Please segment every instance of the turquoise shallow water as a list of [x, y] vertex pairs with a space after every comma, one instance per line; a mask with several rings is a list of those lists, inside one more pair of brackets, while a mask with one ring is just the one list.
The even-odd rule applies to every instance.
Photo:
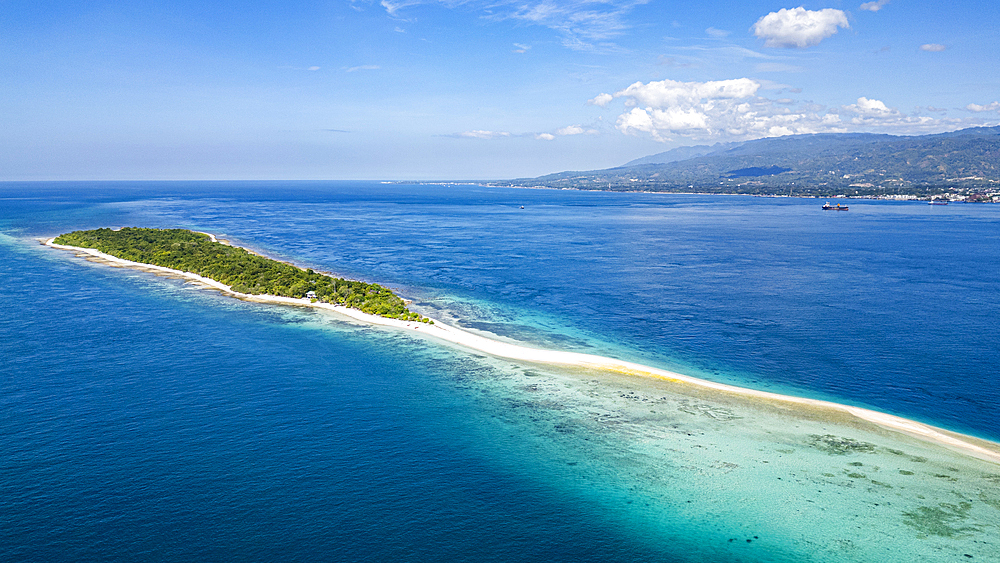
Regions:
[[243, 303], [169, 279], [95, 264], [39, 246], [33, 238], [81, 228], [129, 225], [197, 228], [305, 265], [391, 285], [427, 314], [538, 345], [611, 355], [722, 381], [863, 405], [988, 438], [997, 439], [996, 331], [997, 209], [852, 201], [849, 214], [822, 214], [815, 201], [588, 193], [346, 183], [146, 184], [5, 184], [0, 189], [2, 437], [0, 557], [6, 560], [165, 559], [340, 560], [913, 561], [996, 560], [1000, 547], [1000, 467], [867, 428], [632, 379], [512, 363], [312, 312]]

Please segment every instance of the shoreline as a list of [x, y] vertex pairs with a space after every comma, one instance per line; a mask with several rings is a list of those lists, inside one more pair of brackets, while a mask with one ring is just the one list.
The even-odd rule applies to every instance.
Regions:
[[[246, 294], [233, 291], [229, 286], [193, 273], [118, 258], [93, 249], [54, 244], [54, 238], [45, 238], [43, 244], [52, 248], [82, 253], [120, 266], [180, 276], [246, 301], [307, 307], [331, 311], [367, 323], [409, 330], [469, 349], [508, 359], [537, 363], [597, 370], [682, 384], [714, 392], [770, 401], [815, 410], [833, 411], [851, 416], [879, 427], [937, 444], [979, 459], [1000, 464], [1000, 444], [938, 428], [909, 419], [872, 410], [828, 401], [785, 395], [714, 382], [661, 369], [607, 357], [581, 353], [541, 349], [495, 340], [435, 321], [431, 324], [380, 317], [344, 306], [280, 296]], [[973, 442], [987, 444], [992, 447], [985, 447]]]
[[[912, 199], [900, 199], [898, 195], [887, 191], [881, 194], [857, 194], [848, 196], [843, 192], [831, 195], [805, 195], [785, 194], [783, 189], [795, 186], [784, 186], [780, 192], [764, 193], [738, 192], [710, 192], [637, 189], [607, 189], [576, 187], [559, 187], [544, 185], [516, 185], [493, 181], [482, 182], [390, 182], [398, 184], [443, 185], [478, 185], [487, 187], [540, 190], [568, 190], [586, 192], [626, 193], [677, 195], [723, 196], [738, 196], [776, 198], [814, 199], [851, 199], [885, 201], [926, 202], [933, 200], [933, 196], [917, 196]], [[970, 200], [945, 200], [951, 203], [999, 203], [996, 201]]]

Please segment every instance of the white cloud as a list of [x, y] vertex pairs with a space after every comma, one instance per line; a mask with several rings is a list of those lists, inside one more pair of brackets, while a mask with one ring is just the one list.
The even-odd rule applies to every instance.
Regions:
[[393, 2], [386, 0], [381, 0], [380, 5], [384, 7], [390, 16], [396, 16], [398, 11], [409, 6], [417, 5], [421, 3], [419, 0], [405, 0]]
[[972, 103], [969, 104], [964, 108], [969, 111], [978, 113], [996, 111], [1000, 112], [1000, 102], [995, 101], [985, 105], [980, 105]]
[[803, 48], [815, 45], [838, 32], [838, 28], [849, 28], [847, 17], [843, 11], [830, 8], [814, 11], [799, 7], [792, 9], [783, 9], [768, 14], [760, 18], [751, 28], [756, 36], [765, 40], [765, 47], [792, 47]]
[[598, 129], [589, 128], [585, 128], [579, 125], [570, 125], [556, 130], [555, 134], [561, 136], [568, 136], [585, 134], [588, 135], [595, 135], [599, 133]]
[[656, 140], [662, 141], [673, 135], [678, 135], [695, 138], [706, 138], [726, 136], [741, 137], [752, 135], [767, 136], [770, 128], [778, 123], [767, 124], [759, 120], [755, 107], [762, 102], [756, 95], [761, 86], [758, 82], [745, 78], [731, 80], [700, 82], [682, 82], [667, 80], [647, 83], [637, 82], [614, 94], [614, 98], [625, 98], [625, 106], [632, 108], [618, 117], [617, 128], [625, 134], [647, 133]]
[[399, 18], [407, 7], [423, 4], [436, 4], [455, 9], [459, 8], [481, 13], [483, 18], [496, 21], [513, 20], [546, 27], [555, 31], [561, 36], [563, 45], [576, 50], [611, 50], [616, 48], [608, 41], [627, 32], [632, 26], [627, 20], [627, 15], [637, 6], [646, 4], [651, 0], [379, 0], [390, 16]]
[[862, 130], [879, 129], [906, 132], [925, 132], [939, 128], [944, 124], [953, 121], [924, 116], [906, 116], [896, 109], [889, 107], [883, 102], [879, 100], [860, 97], [855, 104], [846, 105], [832, 111], [850, 117], [849, 122], [855, 129]]
[[890, 0], [878, 0], [874, 1], [866, 2], [860, 5], [860, 9], [873, 12], [877, 12], [882, 8], [889, 3]]
[[644, 131], [650, 133], [656, 138], [662, 132], [685, 134], [706, 131], [711, 133], [709, 122], [710, 116], [696, 108], [668, 108], [664, 109], [650, 108], [644, 109], [634, 108], [627, 113], [620, 116], [617, 125], [620, 131], [627, 133], [631, 130]]
[[307, 68], [307, 70], [312, 71], [316, 71], [320, 70], [321, 67], [317, 66], [312, 66]]
[[719, 38], [724, 38], [730, 35], [732, 33], [729, 31], [717, 29], [713, 27], [710, 27], [705, 30], [706, 34], [712, 37]]
[[457, 136], [465, 138], [484, 139], [490, 139], [511, 137], [511, 133], [507, 132], [502, 132], [483, 130], [471, 130], [473, 131], [468, 131], [458, 134]]
[[[889, 131], [897, 133], [915, 133], [936, 131], [960, 125], [958, 121], [939, 118], [905, 115], [880, 100], [860, 97], [853, 104], [830, 108], [807, 102], [799, 102], [790, 98], [768, 99], [757, 94], [766, 89], [760, 82], [746, 78], [704, 82], [679, 82], [668, 80], [646, 83], [638, 82], [614, 94], [611, 98], [624, 98], [625, 111], [618, 118], [616, 126], [623, 133], [635, 135], [647, 134], [655, 140], [665, 141], [680, 137], [699, 140], [723, 138], [737, 140], [797, 134], [861, 131]], [[1000, 102], [993, 106], [974, 106], [1000, 110]]]
[[606, 107], [614, 98], [611, 94], [602, 93], [590, 100], [588, 100], [587, 104], [602, 107]]
[[527, 52], [527, 51], [531, 49], [531, 46], [517, 43], [513, 44], [515, 48], [513, 51], [514, 53], [518, 53], [522, 54]]
[[363, 70], [379, 70], [381, 67], [377, 65], [359, 65], [361, 66], [350, 67], [344, 68], [345, 72], [351, 73]]
[[930, 52], [940, 52], [946, 50], [947, 46], [940, 44], [924, 44], [920, 46], [920, 50]]
[[709, 101], [730, 100], [751, 97], [760, 88], [760, 84], [747, 78], [740, 79], [702, 82], [677, 82], [669, 79], [645, 84], [638, 82], [615, 94], [614, 98], [623, 97], [629, 98], [634, 105], [657, 107], [685, 105], [693, 105], [705, 100]]
[[843, 109], [848, 112], [870, 117], [875, 116], [883, 117], [893, 115], [899, 115], [899, 112], [886, 106], [882, 101], [874, 99], [869, 99], [865, 97], [859, 97], [856, 104], [852, 104], [847, 106], [843, 106]]
[[516, 20], [550, 28], [561, 35], [563, 45], [575, 50], [589, 50], [614, 48], [608, 41], [625, 33], [632, 27], [626, 20], [626, 16], [637, 6], [647, 4], [650, 0], [502, 0], [495, 2], [477, 2], [473, 0], [468, 4], [481, 7], [490, 14], [487, 18], [497, 20]]
[[509, 138], [532, 138], [538, 140], [551, 141], [555, 140], [559, 136], [571, 136], [584, 134], [589, 135], [597, 135], [599, 131], [592, 128], [585, 128], [579, 125], [572, 125], [560, 128], [553, 132], [529, 133], [531, 132], [514, 133], [503, 131], [481, 130], [472, 130], [460, 133], [450, 135], [448, 136], [470, 139], [481, 139], [485, 140]]

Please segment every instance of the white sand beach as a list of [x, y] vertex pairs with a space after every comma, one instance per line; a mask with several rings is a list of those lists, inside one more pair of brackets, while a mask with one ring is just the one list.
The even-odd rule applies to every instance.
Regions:
[[691, 386], [715, 392], [782, 404], [813, 413], [825, 411], [848, 415], [883, 428], [942, 445], [950, 449], [984, 460], [1000, 464], [1000, 444], [966, 436], [900, 417], [862, 408], [832, 402], [779, 394], [718, 383], [648, 366], [601, 356], [571, 352], [539, 349], [492, 339], [436, 321], [432, 324], [402, 321], [367, 314], [355, 309], [303, 299], [266, 295], [254, 295], [235, 292], [227, 285], [192, 273], [120, 259], [96, 250], [55, 244], [53, 239], [48, 239], [43, 243], [51, 247], [85, 254], [119, 266], [165, 273], [185, 278], [243, 300], [324, 309], [364, 322], [417, 332], [449, 343], [495, 356], [515, 360], [612, 372], [633, 376], [653, 378]]

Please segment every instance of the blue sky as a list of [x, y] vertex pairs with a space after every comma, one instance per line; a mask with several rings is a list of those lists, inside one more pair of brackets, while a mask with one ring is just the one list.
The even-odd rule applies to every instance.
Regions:
[[1000, 7], [987, 1], [761, 2], [676, 2], [660, 0], [472, 0], [98, 1], [0, 0], [0, 179], [501, 179], [608, 167], [675, 147], [798, 133], [856, 131], [914, 134], [1000, 123]]

